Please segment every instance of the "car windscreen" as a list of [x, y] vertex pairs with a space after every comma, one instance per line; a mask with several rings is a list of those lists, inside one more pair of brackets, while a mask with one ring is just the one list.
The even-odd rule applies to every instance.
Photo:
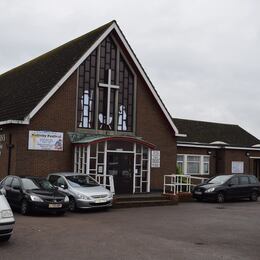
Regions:
[[24, 189], [29, 190], [35, 190], [39, 189], [50, 190], [54, 189], [54, 187], [49, 181], [42, 179], [35, 179], [23, 178], [22, 181]]
[[99, 186], [99, 185], [94, 179], [89, 176], [85, 175], [72, 175], [70, 176], [66, 176], [66, 179], [71, 186], [74, 187], [88, 187]]
[[217, 176], [213, 178], [208, 181], [208, 184], [222, 184], [224, 183], [232, 177], [229, 175], [225, 176]]

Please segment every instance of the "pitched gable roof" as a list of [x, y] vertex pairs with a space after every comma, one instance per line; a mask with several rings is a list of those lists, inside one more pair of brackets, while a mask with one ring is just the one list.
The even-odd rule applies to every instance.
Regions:
[[183, 142], [195, 143], [210, 144], [214, 142], [218, 141], [226, 143], [231, 146], [250, 147], [253, 145], [260, 143], [260, 141], [255, 137], [239, 126], [237, 125], [216, 123], [210, 122], [199, 121], [173, 118], [173, 120], [179, 130], [184, 133], [187, 134], [187, 138], [178, 138], [178, 141]]
[[[18, 123], [27, 123], [59, 88], [64, 82], [77, 68], [111, 31], [115, 30], [134, 62], [160, 107], [169, 123], [174, 131], [176, 136], [181, 136], [177, 128], [174, 124], [169, 113], [155, 89], [143, 68], [126, 39], [116, 22], [112, 21], [84, 35], [61, 46], [37, 58], [1, 75], [0, 76], [0, 125], [13, 122]], [[17, 120], [22, 120], [22, 122], [17, 122]]]
[[59, 47], [5, 73], [0, 76], [0, 121], [11, 120], [23, 120], [40, 102], [81, 57], [97, 40], [109, 27], [114, 22], [111, 22], [96, 29]]

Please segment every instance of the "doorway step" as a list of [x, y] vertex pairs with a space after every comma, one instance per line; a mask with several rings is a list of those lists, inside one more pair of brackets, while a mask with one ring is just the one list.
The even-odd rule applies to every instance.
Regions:
[[115, 195], [113, 205], [114, 208], [123, 208], [140, 207], [161, 206], [177, 205], [178, 201], [175, 197], [167, 197], [160, 193], [142, 193], [140, 194], [133, 194]]

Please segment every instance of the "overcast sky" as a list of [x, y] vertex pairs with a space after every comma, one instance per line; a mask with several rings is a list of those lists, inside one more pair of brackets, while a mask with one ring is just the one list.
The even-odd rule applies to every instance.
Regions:
[[138, 0], [104, 0], [100, 1], [86, 0], [11, 0], [0, 0], [0, 74], [35, 57], [114, 19], [117, 21], [171, 114], [174, 117], [238, 124], [253, 134], [260, 138], [260, 25], [260, 1], [256, 0]]

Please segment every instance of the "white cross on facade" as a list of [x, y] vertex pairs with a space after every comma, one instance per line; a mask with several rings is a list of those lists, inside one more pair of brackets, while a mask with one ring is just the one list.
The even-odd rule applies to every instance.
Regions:
[[107, 88], [107, 109], [106, 120], [106, 124], [109, 125], [110, 111], [110, 103], [111, 93], [111, 89], [119, 89], [119, 86], [117, 85], [112, 85], [111, 82], [111, 69], [109, 69], [108, 72], [108, 81], [107, 85], [106, 83], [99, 83], [99, 87], [102, 87]]

